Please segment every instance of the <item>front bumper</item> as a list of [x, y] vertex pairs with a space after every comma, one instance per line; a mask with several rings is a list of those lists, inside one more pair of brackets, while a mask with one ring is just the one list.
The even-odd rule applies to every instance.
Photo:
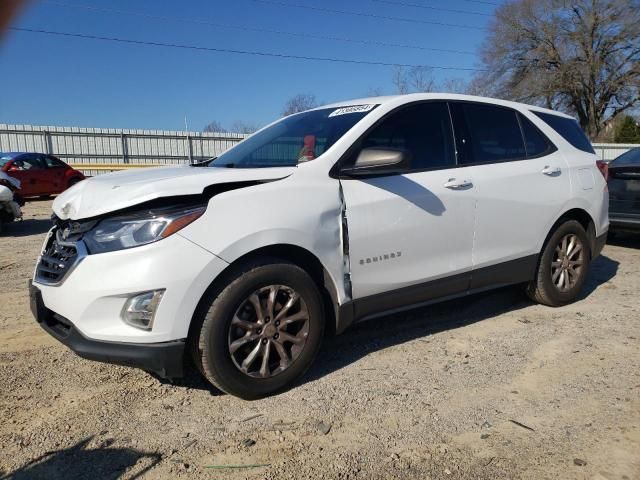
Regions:
[[36, 320], [42, 328], [81, 357], [86, 359], [138, 368], [154, 373], [164, 378], [177, 378], [183, 376], [185, 341], [181, 340], [168, 342], [149, 344], [113, 342], [94, 340], [88, 338], [78, 331], [70, 321], [47, 308], [44, 304], [41, 291], [29, 281], [29, 289], [31, 310]]

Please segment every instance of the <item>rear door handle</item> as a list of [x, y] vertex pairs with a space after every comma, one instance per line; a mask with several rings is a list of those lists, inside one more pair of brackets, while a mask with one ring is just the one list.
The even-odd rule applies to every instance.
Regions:
[[546, 165], [543, 169], [541, 173], [542, 173], [549, 176], [555, 176], [560, 175], [562, 171], [560, 167], [554, 167]]
[[443, 186], [450, 189], [457, 190], [467, 189], [473, 187], [473, 184], [471, 180], [465, 180], [467, 179], [459, 180], [455, 179], [457, 178], [450, 178]]

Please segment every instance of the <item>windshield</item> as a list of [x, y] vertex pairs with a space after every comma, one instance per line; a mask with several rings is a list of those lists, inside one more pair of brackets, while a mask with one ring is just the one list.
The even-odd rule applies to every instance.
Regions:
[[356, 105], [348, 107], [323, 109], [305, 112], [287, 117], [253, 136], [226, 152], [209, 164], [210, 167], [259, 168], [262, 167], [295, 166], [300, 162], [310, 161], [320, 156], [357, 123], [376, 107], [376, 105]]
[[11, 157], [7, 156], [4, 155], [0, 153], [0, 168], [4, 167], [10, 160], [11, 162]]

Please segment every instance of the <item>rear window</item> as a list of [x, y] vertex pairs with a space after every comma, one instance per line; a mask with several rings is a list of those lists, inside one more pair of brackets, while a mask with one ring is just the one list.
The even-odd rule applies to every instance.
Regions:
[[617, 167], [630, 166], [640, 166], [640, 148], [634, 148], [617, 157], [617, 158], [610, 163], [611, 168]]
[[575, 119], [572, 119], [542, 112], [533, 111], [531, 112], [540, 118], [552, 128], [568, 142], [577, 149], [590, 153], [595, 153], [595, 152], [589, 140]]

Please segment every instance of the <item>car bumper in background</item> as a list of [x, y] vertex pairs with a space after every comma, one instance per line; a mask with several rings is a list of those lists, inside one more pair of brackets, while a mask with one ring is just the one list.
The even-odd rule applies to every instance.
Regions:
[[610, 213], [610, 228], [613, 230], [640, 231], [640, 214], [622, 214]]

